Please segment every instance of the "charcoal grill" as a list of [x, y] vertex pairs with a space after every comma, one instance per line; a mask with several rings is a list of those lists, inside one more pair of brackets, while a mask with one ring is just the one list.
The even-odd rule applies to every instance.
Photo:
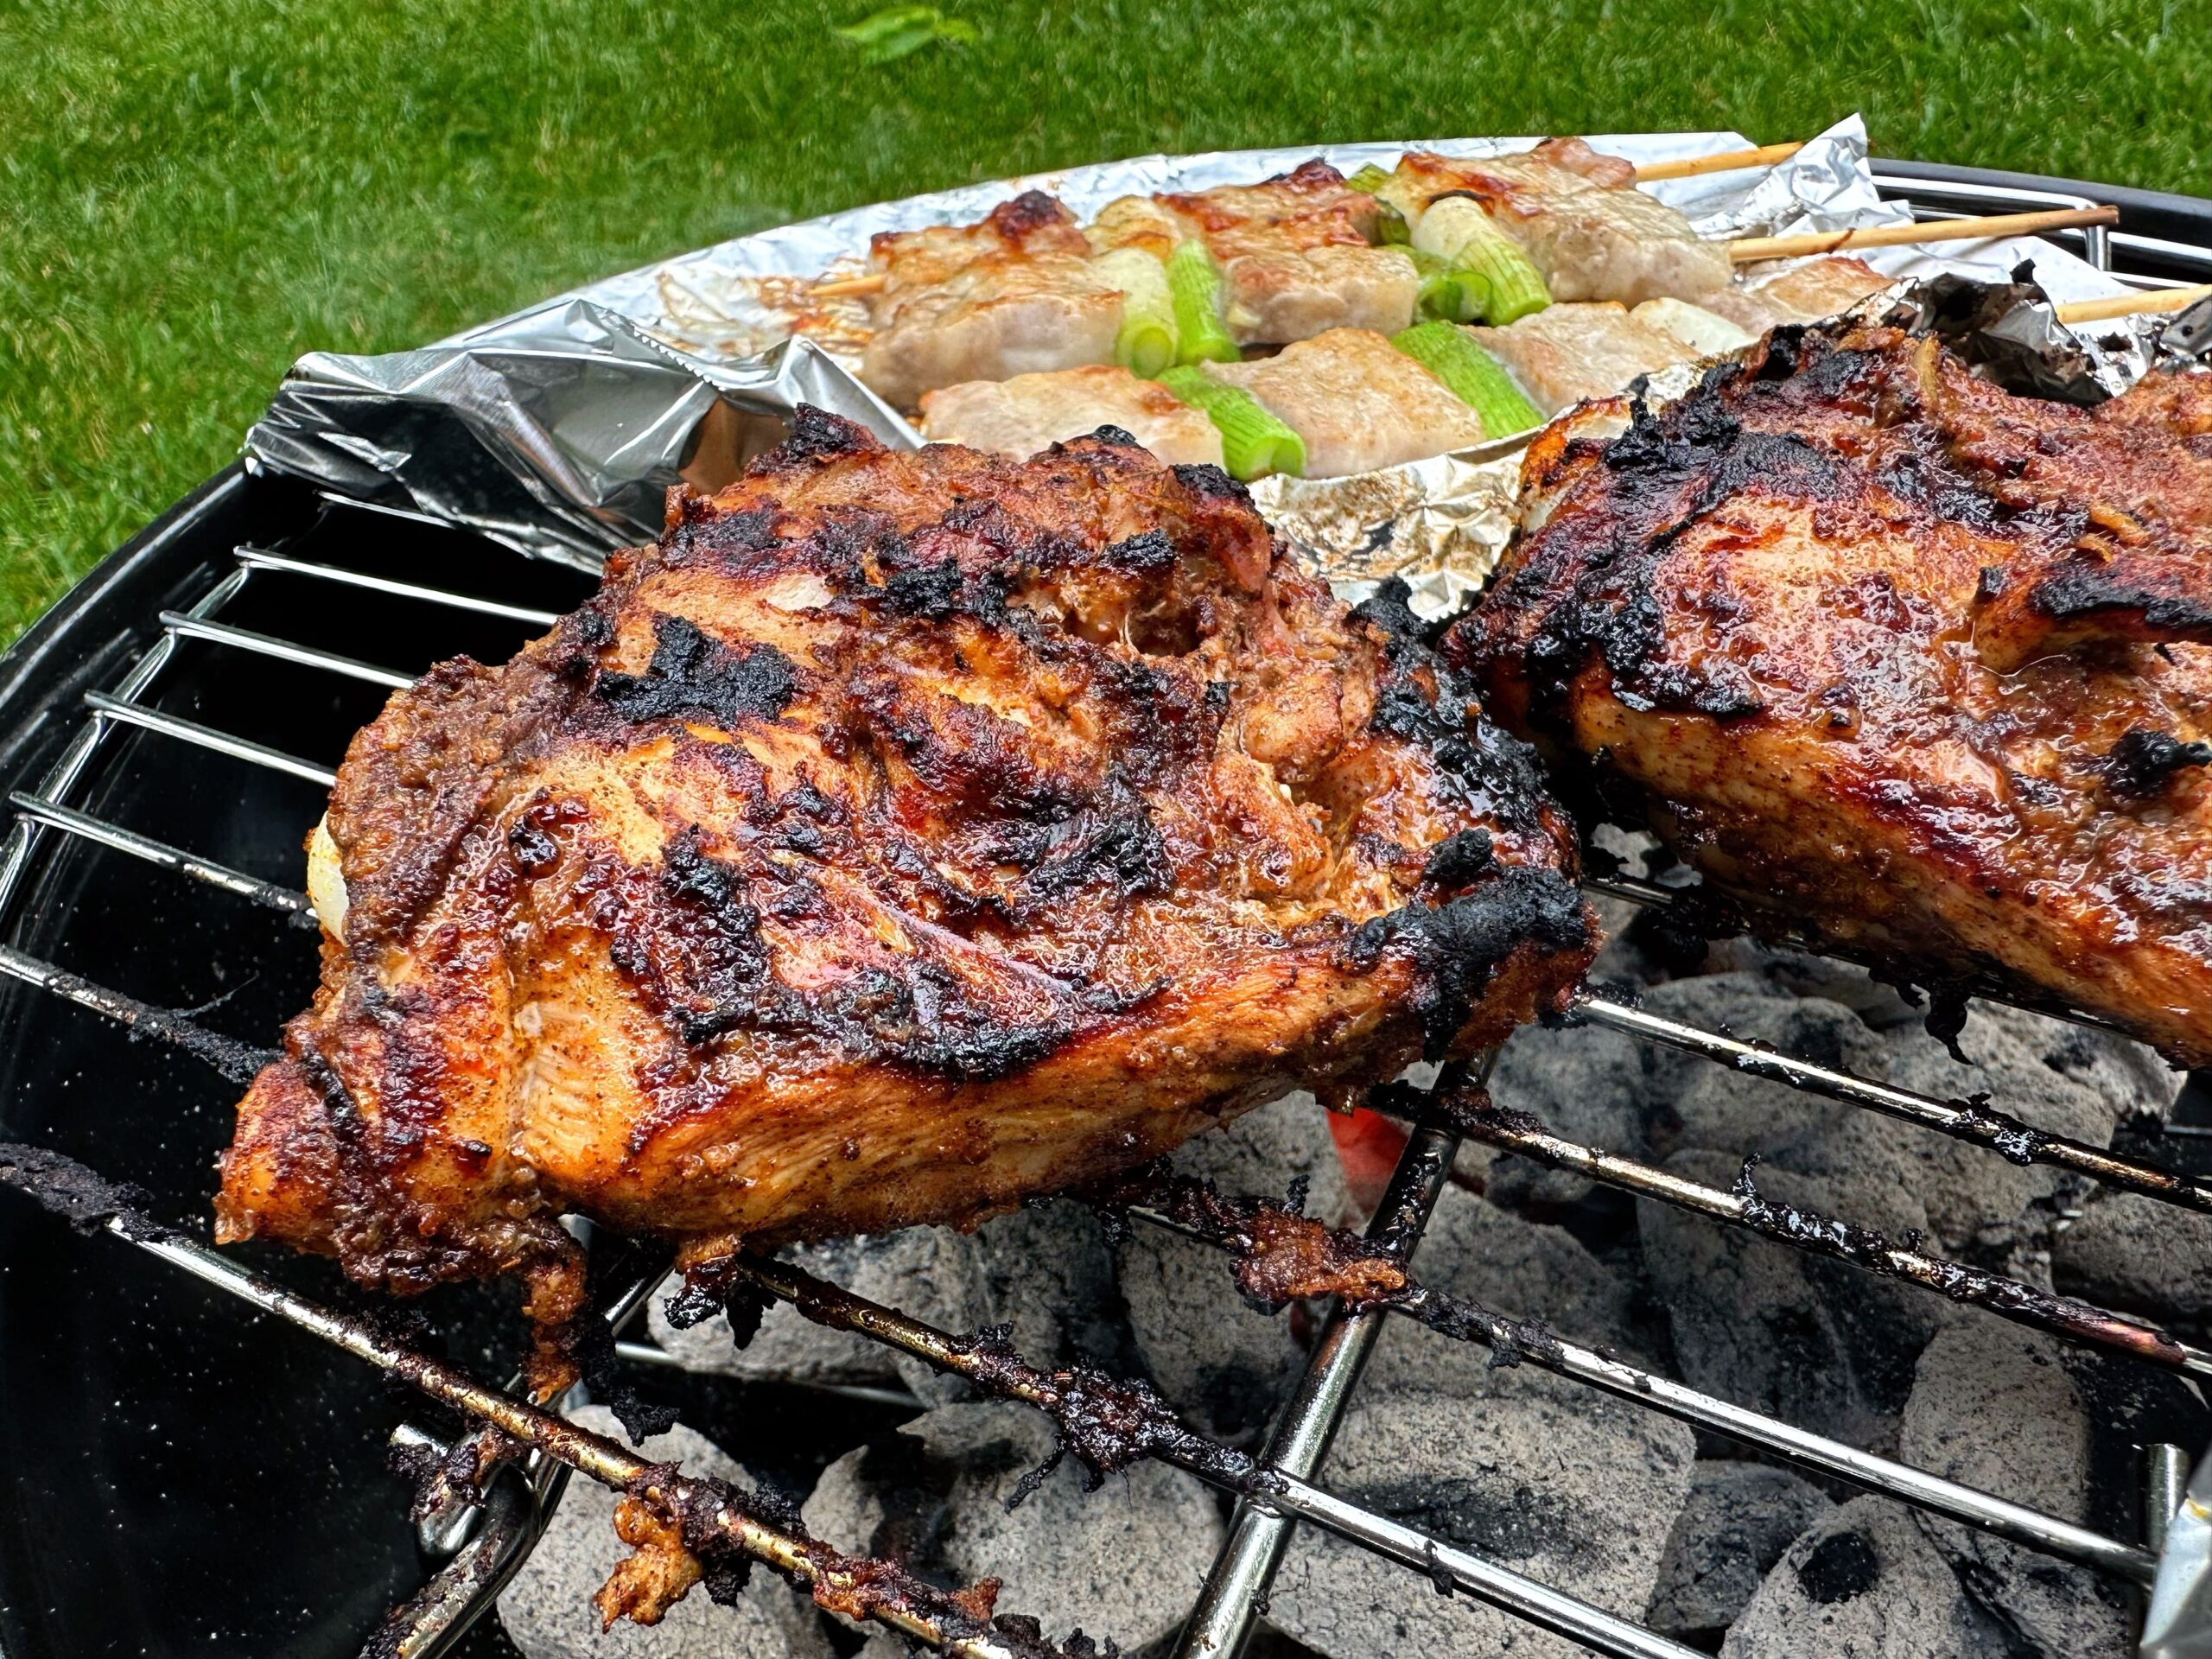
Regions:
[[[311, 907], [290, 885], [345, 740], [429, 663], [460, 652], [497, 662], [587, 594], [589, 579], [429, 519], [348, 502], [234, 467], [207, 483], [105, 563], [0, 661], [0, 777], [16, 818], [0, 857], [0, 986], [7, 1132], [149, 1188], [163, 1215], [200, 1216], [248, 1052], [308, 999], [316, 974]], [[0, 1205], [0, 1478], [18, 1497], [0, 1521], [0, 1650], [18, 1656], [259, 1651], [350, 1656], [380, 1626], [395, 1653], [510, 1652], [484, 1611], [558, 1503], [567, 1470], [540, 1457], [493, 1485], [481, 1504], [416, 1529], [385, 1465], [389, 1442], [451, 1438], [467, 1427], [378, 1374], [443, 1350], [447, 1403], [509, 1411], [460, 1379], [508, 1374], [516, 1321], [498, 1289], [441, 1291], [403, 1336], [350, 1298], [327, 1265], [252, 1246], [220, 1255], [183, 1237], [72, 1237], [25, 1204]], [[1689, 1649], [1329, 1494], [1324, 1460], [1386, 1313], [1332, 1315], [1265, 1447], [1268, 1491], [1245, 1493], [1177, 1650], [1185, 1659], [1227, 1659], [1244, 1648], [1294, 1526], [1315, 1523], [1609, 1654], [1681, 1658]], [[1573, 1341], [1522, 1357], [1824, 1477], [1895, 1497], [2139, 1586], [2148, 1582], [2194, 1446], [2145, 1447], [2139, 1517], [2105, 1532], [2031, 1511], [1653, 1376]], [[1999, 1113], [1919, 1096], [1588, 996], [1585, 1019], [1941, 1133], [2193, 1210], [2212, 1211], [2212, 1181], [2188, 1172], [2189, 1124], [2176, 1128], [2174, 1167], [2055, 1139], [2019, 1139]], [[1884, 188], [1925, 217], [2114, 202], [2120, 223], [2075, 241], [2085, 257], [2145, 286], [2212, 279], [2212, 201], [1970, 169], [1877, 162]], [[897, 1421], [898, 1400], [864, 1389], [804, 1393], [657, 1372], [702, 1425], [768, 1476], [803, 1484], [823, 1463]], [[2058, 1315], [2000, 1280], [1894, 1247], [1859, 1262], [2189, 1376], [2212, 1376], [2212, 1355], [2120, 1315]], [[1846, 1252], [1834, 1238], [1776, 1226], [1754, 1201], [1522, 1127], [1491, 1122], [1475, 1130], [1505, 1149], [1808, 1249]], [[1416, 1126], [1370, 1234], [1409, 1249], [1449, 1174], [1455, 1135]], [[603, 1250], [601, 1306], [618, 1327], [639, 1308], [658, 1265]], [[876, 1338], [948, 1364], [959, 1351], [893, 1309], [858, 1313]], [[1198, 1445], [1178, 1459], [1235, 1491], [1236, 1463]], [[1589, 885], [1639, 905], [1669, 902], [1664, 888], [1622, 876]], [[586, 1472], [620, 1478], [620, 1460], [589, 1453]]]

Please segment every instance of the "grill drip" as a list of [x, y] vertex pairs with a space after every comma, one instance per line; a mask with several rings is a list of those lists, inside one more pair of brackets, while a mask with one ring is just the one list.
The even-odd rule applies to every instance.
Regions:
[[[267, 912], [279, 929], [315, 925], [308, 896], [202, 856], [109, 809], [141, 744], [177, 745], [250, 780], [242, 791], [213, 785], [217, 808], [281, 822], [296, 847], [334, 772], [283, 746], [310, 732], [349, 731], [432, 658], [461, 651], [499, 661], [583, 595], [581, 580], [404, 515], [330, 499], [278, 546], [238, 545], [227, 567], [197, 571], [149, 651], [81, 695], [90, 716], [61, 747], [36, 789], [10, 796], [17, 823], [0, 854], [0, 905], [21, 940], [30, 919], [69, 915], [117, 857]], [[1326, 1453], [1385, 1319], [1395, 1313], [1514, 1349], [1519, 1359], [1750, 1446], [1779, 1462], [1881, 1495], [2137, 1586], [2147, 1585], [2187, 1467], [2181, 1447], [2151, 1447], [2140, 1543], [2106, 1535], [1742, 1408], [1548, 1332], [1519, 1340], [1511, 1322], [1419, 1289], [1389, 1304], [1337, 1308], [1324, 1323], [1302, 1377], [1257, 1459], [1206, 1440], [1161, 1414], [1135, 1432], [1144, 1449], [1236, 1496], [1235, 1517], [1177, 1649], [1179, 1659], [1225, 1658], [1243, 1649], [1300, 1520], [1606, 1654], [1684, 1659], [1690, 1649], [1329, 1492], [1319, 1481]], [[123, 1214], [101, 1224], [135, 1248], [264, 1313], [305, 1329], [529, 1447], [473, 1502], [451, 1502], [421, 1523], [421, 1542], [448, 1565], [377, 1632], [372, 1651], [423, 1656], [448, 1651], [529, 1554], [574, 1469], [617, 1487], [640, 1476], [644, 1460], [476, 1382], [368, 1319], [324, 1308], [188, 1238]], [[1598, 1182], [1968, 1301], [2056, 1335], [2196, 1376], [2212, 1376], [2212, 1355], [2139, 1322], [1763, 1200], [1750, 1180], [1725, 1191], [1554, 1135], [1512, 1113], [1441, 1110], [1450, 1077], [1433, 1097], [1378, 1090], [1377, 1103], [1413, 1119], [1410, 1136], [1366, 1238], [1402, 1261], [1419, 1240], [1465, 1135]], [[1574, 1010], [1577, 1019], [1965, 1141], [2018, 1162], [2038, 1162], [2183, 1209], [2212, 1212], [2212, 1181], [2028, 1128], [1993, 1106], [1941, 1100], [1802, 1060], [1591, 994]], [[1075, 1389], [1115, 1386], [1037, 1369], [1014, 1355], [849, 1296], [781, 1263], [746, 1268], [754, 1289], [1046, 1411], [1067, 1435]], [[181, 1046], [241, 1084], [264, 1055], [165, 1008], [86, 981], [15, 944], [0, 944], [0, 974], [118, 1022], [133, 1037]], [[972, 1624], [957, 1607], [894, 1587], [872, 1612], [901, 1633], [950, 1652], [1019, 1654], [1020, 1639]], [[748, 1553], [804, 1581], [842, 1572], [772, 1516], [738, 1508], [716, 1523]], [[1890, 174], [1885, 182], [1933, 213], [2077, 204], [2072, 197]], [[405, 667], [385, 667], [272, 632], [290, 616], [329, 617], [356, 606], [386, 621], [381, 630], [335, 632], [383, 640]], [[2100, 264], [2118, 254], [2168, 276], [2202, 279], [2212, 254], [2181, 244], [2097, 230], [2084, 251]], [[1173, 1194], [1126, 1210], [1133, 1220], [1234, 1249], [1236, 1229]], [[662, 1265], [652, 1261], [607, 1274], [600, 1305], [618, 1335], [642, 1306]], [[1642, 904], [1665, 904], [1668, 890], [1626, 877], [1590, 881], [1592, 891]], [[411, 525], [425, 549], [396, 562], [367, 550]], [[407, 1427], [398, 1440], [417, 1454], [449, 1449], [428, 1428]], [[187, 651], [211, 671], [182, 675]]]

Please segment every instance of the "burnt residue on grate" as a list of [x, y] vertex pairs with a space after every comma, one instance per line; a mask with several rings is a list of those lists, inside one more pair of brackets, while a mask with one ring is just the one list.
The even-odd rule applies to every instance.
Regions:
[[176, 1046], [210, 1066], [227, 1080], [241, 1087], [250, 1085], [263, 1069], [282, 1058], [276, 1051], [257, 1046], [205, 1028], [182, 1013], [144, 1002], [70, 974], [55, 973], [43, 982], [44, 987], [62, 999], [92, 1008], [123, 1024], [132, 1040], [156, 1040]]
[[1395, 1309], [1443, 1336], [1489, 1347], [1495, 1365], [1513, 1366], [1527, 1357], [1557, 1364], [1565, 1351], [1560, 1339], [1542, 1325], [1499, 1314], [1471, 1300], [1418, 1283], [1401, 1252], [1348, 1230], [1326, 1227], [1288, 1205], [1222, 1194], [1209, 1183], [1154, 1172], [1092, 1191], [1086, 1198], [1109, 1210], [1146, 1206], [1234, 1255], [1238, 1287], [1257, 1306], [1268, 1312], [1297, 1300], [1337, 1297], [1351, 1312]]
[[1918, 1283], [1960, 1303], [1980, 1306], [2011, 1319], [2177, 1370], [2188, 1364], [2187, 1351], [2166, 1332], [2113, 1316], [2088, 1304], [1986, 1269], [1923, 1253], [1921, 1236], [1912, 1233], [1895, 1240], [1876, 1230], [1768, 1198], [1758, 1192], [1751, 1173], [1758, 1160], [1748, 1157], [1732, 1191], [1710, 1188], [1554, 1136], [1533, 1114], [1497, 1107], [1481, 1090], [1428, 1093], [1395, 1087], [1378, 1090], [1372, 1100], [1378, 1109], [1467, 1136], [1530, 1159], [1742, 1225], [1753, 1232], [1888, 1278]]
[[111, 1223], [133, 1242], [149, 1243], [175, 1236], [175, 1230], [145, 1213], [152, 1195], [134, 1184], [111, 1180], [83, 1164], [60, 1153], [19, 1142], [0, 1142], [0, 1182], [15, 1187], [78, 1230], [88, 1233]]
[[1086, 1490], [1095, 1490], [1108, 1475], [1151, 1458], [1172, 1463], [1237, 1491], [1262, 1494], [1280, 1484], [1245, 1453], [1221, 1445], [1186, 1427], [1148, 1382], [1120, 1380], [1094, 1367], [1078, 1364], [1049, 1370], [1030, 1363], [1013, 1348], [1004, 1326], [963, 1336], [949, 1335], [849, 1294], [790, 1264], [740, 1255], [687, 1266], [685, 1289], [677, 1299], [689, 1315], [730, 1299], [741, 1307], [762, 1288], [791, 1303], [804, 1317], [819, 1324], [890, 1342], [949, 1374], [960, 1376], [988, 1396], [1026, 1402], [1045, 1414], [1054, 1425], [1059, 1446], [1050, 1461], [1026, 1478], [1015, 1501], [1033, 1492], [1064, 1457], [1071, 1453], [1082, 1466]]

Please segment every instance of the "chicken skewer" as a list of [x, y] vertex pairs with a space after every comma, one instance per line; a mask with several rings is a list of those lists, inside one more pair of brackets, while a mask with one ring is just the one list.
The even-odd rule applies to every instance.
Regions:
[[1020, 459], [1109, 424], [1128, 433], [1169, 462], [1214, 461], [1246, 481], [1272, 472], [1325, 478], [1414, 461], [1528, 431], [1570, 404], [1618, 392], [1640, 376], [1745, 348], [1775, 323], [1825, 319], [1885, 286], [1887, 279], [1857, 260], [1836, 257], [1789, 270], [1735, 290], [1736, 319], [1671, 298], [1630, 309], [1613, 302], [1556, 304], [1498, 329], [1429, 321], [1387, 337], [1376, 331], [1336, 329], [1254, 361], [1205, 362], [1170, 370], [1155, 384], [1118, 367], [1094, 366], [955, 386], [923, 396], [923, 435]]
[[1894, 245], [2112, 222], [2112, 208], [2085, 209], [1719, 243], [1701, 239], [1681, 213], [1637, 189], [1637, 169], [1576, 139], [1551, 139], [1522, 154], [1474, 161], [1409, 151], [1389, 175], [1370, 167], [1349, 181], [1319, 160], [1257, 185], [1116, 200], [1085, 228], [1056, 199], [1032, 191], [1003, 204], [978, 225], [879, 235], [866, 276], [817, 285], [816, 297], [869, 296], [873, 330], [861, 377], [902, 408], [948, 384], [1113, 363], [1148, 377], [1175, 363], [1230, 359], [1249, 346], [1286, 345], [1341, 327], [1394, 334], [1421, 315], [1506, 327], [1554, 302], [1681, 302], [1728, 315], [1736, 311], [1733, 264], [1848, 245]]

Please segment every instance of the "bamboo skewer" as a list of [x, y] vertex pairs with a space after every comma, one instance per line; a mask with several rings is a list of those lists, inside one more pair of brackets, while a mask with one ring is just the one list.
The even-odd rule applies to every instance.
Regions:
[[2101, 207], [1984, 216], [1800, 234], [1736, 239], [1727, 244], [1731, 259], [1737, 263], [1836, 252], [1851, 249], [2031, 234], [2050, 230], [2116, 224], [2120, 214], [2116, 207]]
[[876, 272], [814, 283], [808, 291], [810, 298], [820, 299], [873, 295], [880, 291], [887, 283], [887, 273]]
[[2129, 315], [2179, 311], [2212, 296], [2212, 283], [2182, 287], [2146, 290], [2101, 299], [2069, 302], [2054, 308], [2058, 321], [2068, 324], [2106, 321]]
[[1634, 169], [1637, 183], [1705, 175], [1709, 174], [1765, 167], [1788, 159], [1805, 147], [1802, 140], [1700, 156], [1642, 164]]

